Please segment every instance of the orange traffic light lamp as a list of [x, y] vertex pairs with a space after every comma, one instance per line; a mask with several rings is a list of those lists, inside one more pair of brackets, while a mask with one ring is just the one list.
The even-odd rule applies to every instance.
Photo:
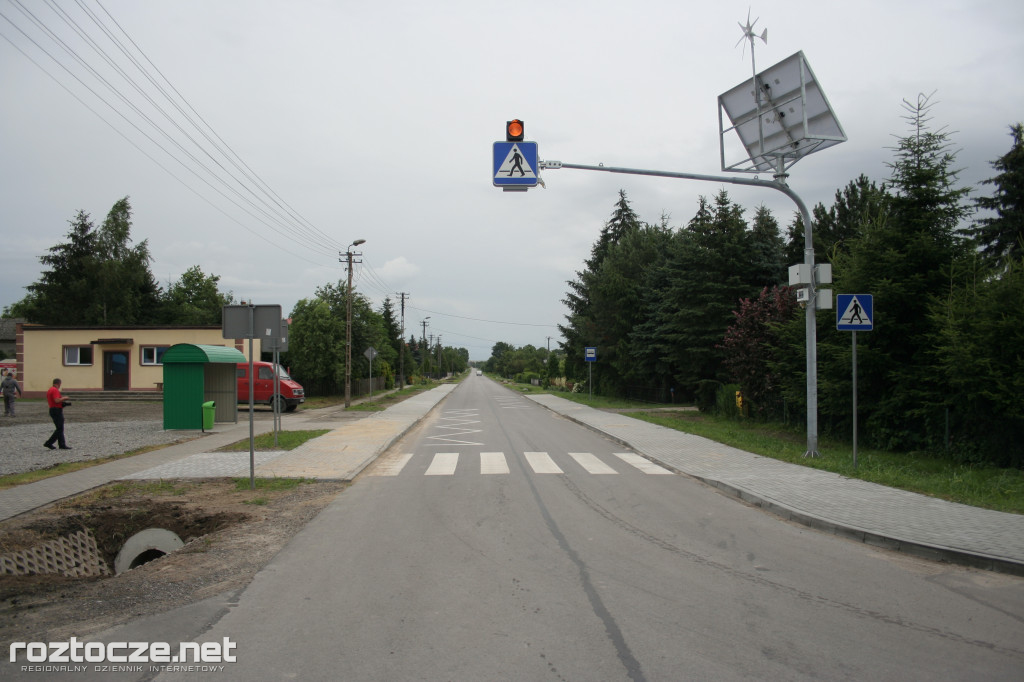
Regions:
[[524, 137], [524, 122], [518, 119], [514, 119], [506, 123], [506, 141], [513, 142], [523, 141]]

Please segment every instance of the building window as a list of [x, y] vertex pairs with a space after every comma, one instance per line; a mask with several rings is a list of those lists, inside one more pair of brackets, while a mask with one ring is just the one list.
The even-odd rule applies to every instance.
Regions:
[[162, 365], [162, 355], [168, 350], [169, 346], [141, 346], [141, 365]]
[[64, 346], [64, 366], [89, 365], [93, 365], [93, 350], [92, 346]]

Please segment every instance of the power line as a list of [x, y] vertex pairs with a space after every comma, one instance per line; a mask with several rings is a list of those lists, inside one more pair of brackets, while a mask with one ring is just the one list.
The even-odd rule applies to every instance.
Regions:
[[[48, 50], [21, 25], [4, 13], [0, 15], [30, 43], [94, 97], [115, 112], [121, 119], [198, 180], [276, 235], [323, 256], [339, 249], [334, 240], [307, 221], [288, 205], [232, 150], [143, 52], [127, 32], [97, 0], [98, 5], [141, 56], [140, 60], [100, 17], [80, 0], [76, 0], [77, 5], [106, 38], [146, 79], [157, 94], [152, 96], [102, 45], [100, 36], [94, 37], [67, 11], [47, 0], [47, 5], [65, 26], [99, 57], [101, 64], [92, 64], [52, 27], [18, 0], [8, 0], [36, 30], [52, 42], [88, 77], [95, 80], [124, 106], [117, 107], [73, 71], [69, 63]], [[57, 76], [31, 56], [6, 34], [0, 32], [4, 39], [118, 134], [180, 183], [222, 213], [229, 215], [188, 183], [170, 171], [117, 126], [89, 105]], [[127, 83], [134, 96], [117, 87], [102, 71], [102, 62]], [[141, 99], [177, 133], [172, 134], [144, 111], [137, 98]], [[173, 151], [144, 130], [127, 116], [132, 115], [166, 141]], [[149, 64], [177, 96], [180, 104], [147, 68], [142, 60]], [[249, 231], [272, 243], [236, 218], [227, 216]], [[177, 117], [161, 105], [157, 99], [166, 100], [176, 112]], [[287, 249], [275, 244], [281, 250], [311, 262]], [[189, 132], [187, 128], [197, 130], [201, 139]]]
[[514, 322], [489, 320], [434, 311], [422, 308], [418, 308], [410, 305], [410, 308], [423, 312], [472, 321], [479, 322], [517, 326], [537, 327], [548, 328], [557, 328], [559, 325]]

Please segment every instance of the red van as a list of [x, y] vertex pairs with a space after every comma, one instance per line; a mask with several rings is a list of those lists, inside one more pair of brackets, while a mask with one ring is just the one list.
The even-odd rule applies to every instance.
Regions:
[[[280, 412], [293, 412], [304, 400], [304, 390], [302, 386], [292, 379], [282, 367], [278, 365], [278, 377], [279, 395], [277, 396]], [[254, 404], [263, 404], [273, 406], [274, 386], [273, 363], [260, 361], [253, 363], [253, 369], [256, 379], [253, 390], [254, 398]], [[237, 363], [237, 380], [238, 404], [249, 404], [249, 383], [248, 376], [249, 363]]]

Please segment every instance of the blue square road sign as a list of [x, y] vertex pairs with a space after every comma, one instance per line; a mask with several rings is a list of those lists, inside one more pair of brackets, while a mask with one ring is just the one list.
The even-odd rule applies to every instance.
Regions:
[[517, 142], [500, 142], [496, 141], [493, 146], [492, 182], [494, 186], [518, 189], [538, 186], [539, 177], [538, 146], [536, 142], [521, 141]]
[[836, 329], [842, 331], [871, 331], [873, 327], [873, 296], [869, 294], [837, 294], [836, 317]]

